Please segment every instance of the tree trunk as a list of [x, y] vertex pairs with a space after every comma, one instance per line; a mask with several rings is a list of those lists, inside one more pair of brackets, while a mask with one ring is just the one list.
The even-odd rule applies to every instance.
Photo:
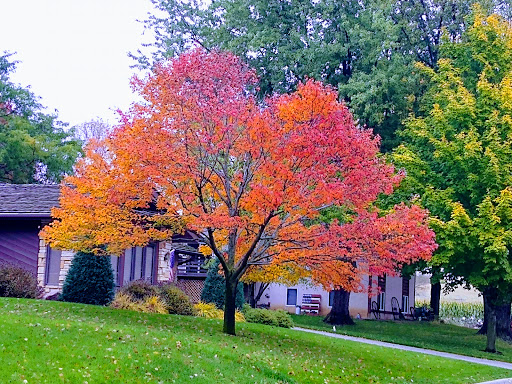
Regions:
[[431, 295], [430, 306], [432, 309], [434, 313], [434, 315], [436, 319], [439, 317], [440, 307], [441, 285], [440, 281], [434, 282], [432, 281], [436, 281], [431, 278]]
[[258, 289], [258, 293], [256, 295], [255, 299], [255, 303], [257, 303], [261, 298], [263, 294], [270, 284], [268, 283], [260, 283], [260, 285]]
[[[507, 341], [512, 341], [512, 333], [510, 328], [511, 320], [511, 303], [507, 302], [506, 304], [499, 305], [494, 308], [496, 316], [496, 333], [497, 337]], [[486, 294], [483, 295], [484, 307], [484, 321], [482, 326], [477, 333], [480, 334], [487, 334], [489, 307], [489, 300]]]
[[496, 307], [496, 330], [497, 336], [501, 339], [509, 341], [512, 340], [512, 333], [510, 328], [511, 312], [511, 303], [510, 302]]
[[224, 318], [223, 331], [228, 334], [235, 335], [235, 323], [236, 301], [236, 297], [238, 281], [233, 281], [229, 278], [226, 277], [225, 301]]
[[487, 352], [496, 353], [496, 315], [495, 306], [490, 303], [489, 304], [488, 324], [487, 331], [487, 343], [485, 351]]
[[353, 325], [355, 324], [350, 316], [349, 312], [349, 308], [350, 292], [340, 288], [334, 290], [333, 304], [330, 312], [324, 320], [324, 322], [335, 325]]

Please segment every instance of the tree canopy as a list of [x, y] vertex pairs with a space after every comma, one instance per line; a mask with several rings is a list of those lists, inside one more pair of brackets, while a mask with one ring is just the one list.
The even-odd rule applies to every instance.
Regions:
[[[152, 0], [158, 11], [144, 22], [147, 28], [154, 30], [156, 37], [153, 54], [149, 57], [139, 52], [132, 55], [140, 66], [149, 68], [155, 63], [180, 54], [195, 46], [211, 49], [227, 50], [241, 57], [257, 72], [261, 95], [294, 91], [299, 83], [311, 78], [336, 87], [360, 124], [373, 128], [382, 138], [382, 148], [387, 151], [398, 143], [395, 132], [409, 113], [417, 111], [419, 98], [425, 88], [419, 82], [414, 66], [416, 60], [432, 68], [436, 68], [442, 30], [453, 39], [458, 38], [466, 28], [465, 16], [469, 14], [473, 1], [465, 0], [353, 0], [342, 2], [327, 0], [314, 1], [310, 0], [222, 0], [206, 3], [195, 0]], [[510, 8], [506, 1], [484, 0], [486, 9], [508, 13]]]
[[[444, 269], [447, 278], [468, 283], [480, 290], [494, 306], [511, 301], [512, 295], [512, 259], [509, 252], [512, 242], [511, 211], [512, 127], [512, 27], [497, 15], [487, 16], [476, 7], [474, 22], [458, 43], [446, 42], [442, 47], [437, 70], [419, 64], [419, 69], [428, 77], [431, 86], [424, 99], [425, 115], [410, 118], [401, 134], [404, 142], [393, 154], [394, 163], [407, 169], [407, 182], [402, 185], [406, 194], [419, 193], [423, 204], [435, 218], [431, 221], [440, 247], [431, 261]], [[493, 350], [494, 345], [488, 345], [488, 349]]]
[[[234, 302], [238, 281], [253, 267], [284, 265], [308, 271], [313, 280], [330, 287], [339, 286], [354, 290], [359, 284], [359, 271], [395, 272], [400, 264], [420, 259], [428, 259], [435, 248], [434, 235], [426, 226], [427, 213], [416, 206], [398, 205], [386, 216], [372, 205], [380, 193], [390, 193], [403, 177], [379, 155], [377, 138], [370, 131], [356, 127], [347, 108], [339, 102], [333, 89], [311, 80], [298, 86], [297, 92], [269, 97], [262, 106], [256, 96], [257, 77], [253, 71], [233, 54], [197, 49], [157, 66], [147, 79], [134, 79], [134, 87], [146, 101], [135, 105], [109, 137], [98, 145], [90, 147], [85, 158], [78, 162], [75, 175], [67, 178], [63, 190], [60, 208], [54, 210], [55, 220], [42, 234], [53, 246], [77, 250], [87, 249], [97, 253], [121, 253], [125, 248], [146, 243], [151, 239], [162, 239], [184, 228], [195, 231], [220, 262], [226, 281], [225, 332], [234, 333]], [[322, 220], [321, 211], [330, 206], [343, 207], [347, 214], [347, 222]]]
[[71, 173], [73, 164], [81, 152], [80, 145], [65, 128], [65, 124], [58, 121], [56, 115], [46, 114], [37, 97], [27, 89], [13, 83], [8, 78], [15, 69], [16, 62], [10, 60], [11, 54], [6, 53], [0, 56], [0, 182], [14, 183], [59, 182], [64, 175]]

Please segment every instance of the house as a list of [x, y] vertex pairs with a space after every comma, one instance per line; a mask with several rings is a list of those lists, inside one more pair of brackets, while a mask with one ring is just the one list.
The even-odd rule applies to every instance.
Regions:
[[[39, 236], [39, 231], [51, 221], [51, 208], [59, 205], [60, 186], [28, 184], [22, 185], [0, 184], [0, 262], [7, 262], [18, 265], [37, 275], [38, 284], [44, 289], [44, 295], [48, 296], [61, 291], [65, 277], [73, 259], [74, 252], [50, 248]], [[193, 302], [199, 301], [207, 271], [204, 267], [205, 258], [198, 250], [199, 244], [193, 232], [185, 230], [185, 233], [175, 235], [167, 241], [153, 243], [143, 247], [135, 247], [128, 249], [120, 256], [111, 256], [116, 286], [121, 287], [133, 280], [146, 279], [153, 283], [164, 282], [173, 282], [187, 294]], [[352, 293], [350, 300], [350, 312], [353, 317], [370, 318], [374, 315], [376, 308], [382, 317], [392, 317], [393, 297], [400, 307], [407, 309], [414, 305], [415, 287], [415, 276], [410, 279], [398, 277], [377, 278], [381, 293], [373, 298], [366, 293]], [[257, 303], [275, 309], [282, 309], [295, 313], [300, 305], [302, 313], [325, 315], [330, 311], [333, 296], [319, 287], [305, 284], [290, 287], [271, 283]], [[373, 280], [365, 276], [364, 284], [370, 285]]]
[[[72, 251], [63, 251], [51, 248], [39, 236], [39, 231], [51, 221], [51, 208], [59, 205], [60, 185], [22, 184], [0, 184], [0, 261], [18, 265], [36, 275], [39, 285], [44, 289], [44, 296], [49, 296], [62, 290], [64, 280], [74, 255]], [[172, 281], [185, 291], [193, 301], [198, 301], [207, 272], [202, 267], [204, 256], [197, 251], [199, 245], [190, 231], [182, 235], [177, 235], [168, 241], [149, 244], [145, 247], [134, 247], [127, 250], [120, 256], [110, 256], [117, 288], [122, 286], [133, 280], [145, 279], [154, 283]]]
[[[377, 283], [381, 293], [376, 296], [370, 296], [368, 292], [358, 292], [350, 294], [350, 315], [355, 318], [373, 318], [377, 316], [382, 319], [392, 319], [398, 315], [397, 306], [402, 313], [410, 314], [410, 307], [414, 307], [415, 287], [415, 276], [408, 277], [392, 276], [377, 277], [376, 281], [368, 276], [364, 276], [362, 283], [371, 290], [373, 284]], [[257, 304], [274, 309], [281, 309], [292, 313], [315, 314], [326, 316], [332, 308], [333, 293], [326, 291], [321, 287], [308, 284], [301, 284], [289, 287], [281, 284], [271, 284], [259, 300]]]

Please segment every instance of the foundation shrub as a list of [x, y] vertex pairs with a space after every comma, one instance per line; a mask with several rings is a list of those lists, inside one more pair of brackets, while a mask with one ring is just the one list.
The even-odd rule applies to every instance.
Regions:
[[[223, 319], [224, 315], [224, 310], [218, 309], [214, 303], [200, 302], [194, 305], [195, 315], [199, 317], [203, 317], [213, 319]], [[235, 313], [235, 318], [236, 322], [245, 322], [246, 320], [243, 313], [237, 310]]]
[[9, 264], [0, 265], [0, 297], [31, 298], [39, 298], [42, 294], [42, 289], [38, 286], [36, 276], [32, 273], [20, 267]]
[[169, 314], [188, 315], [194, 315], [194, 309], [188, 296], [181, 290], [175, 286], [168, 284], [159, 285], [157, 290], [160, 297], [165, 305], [166, 309]]
[[122, 287], [119, 292], [130, 296], [132, 299], [142, 301], [149, 297], [158, 296], [159, 292], [157, 286], [153, 285], [149, 282], [144, 280], [135, 280]]
[[252, 308], [248, 307], [244, 307], [244, 313], [246, 321], [252, 323], [256, 323], [274, 326], [279, 327], [288, 328], [293, 327], [293, 322], [290, 315], [286, 312], [282, 310], [272, 310]]
[[106, 256], [98, 256], [93, 254], [82, 252], [77, 252], [74, 257], [64, 283], [61, 297], [59, 298], [63, 301], [99, 305], [107, 305], [114, 299], [114, 279], [110, 257]]

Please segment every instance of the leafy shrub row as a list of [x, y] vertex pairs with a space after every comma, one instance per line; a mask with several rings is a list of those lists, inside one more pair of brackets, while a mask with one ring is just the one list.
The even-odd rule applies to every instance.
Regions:
[[[224, 310], [218, 309], [214, 303], [200, 302], [194, 305], [195, 315], [199, 317], [202, 317], [210, 319], [224, 319]], [[235, 322], [245, 322], [246, 320], [242, 312], [237, 310], [235, 313]]]
[[20, 267], [9, 264], [2, 264], [0, 267], [0, 297], [31, 298], [39, 298], [42, 294], [42, 289], [38, 286], [36, 276], [32, 273]]
[[293, 321], [289, 313], [283, 310], [272, 310], [252, 308], [246, 304], [244, 307], [244, 314], [246, 321], [252, 323], [256, 323], [280, 327], [287, 328], [293, 327]]
[[136, 311], [154, 313], [164, 313], [184, 315], [194, 315], [194, 310], [189, 298], [185, 293], [176, 287], [170, 284], [165, 284], [153, 285], [146, 281], [142, 280], [138, 280], [128, 284], [120, 289], [111, 305], [113, 308], [134, 310]]
[[119, 309], [124, 309], [141, 312], [150, 313], [159, 313], [164, 314], [168, 313], [165, 305], [161, 299], [157, 296], [152, 296], [141, 300], [137, 300], [130, 296], [126, 294], [122, 293], [117, 293], [114, 300], [110, 305], [112, 308]]

